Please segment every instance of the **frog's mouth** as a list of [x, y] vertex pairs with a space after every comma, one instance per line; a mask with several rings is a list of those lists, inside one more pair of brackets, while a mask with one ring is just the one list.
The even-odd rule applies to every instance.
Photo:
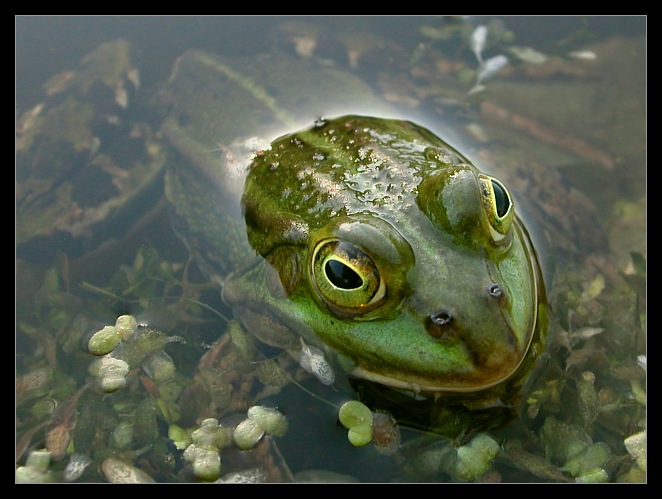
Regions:
[[[394, 378], [372, 372], [360, 367], [356, 367], [350, 374], [359, 378], [374, 382], [392, 388], [410, 391], [416, 394], [425, 394], [446, 392], [461, 393], [471, 393], [491, 388], [505, 381], [511, 377], [512, 373], [486, 384], [468, 387], [452, 387], [421, 383]], [[513, 373], [517, 371], [516, 368]]]

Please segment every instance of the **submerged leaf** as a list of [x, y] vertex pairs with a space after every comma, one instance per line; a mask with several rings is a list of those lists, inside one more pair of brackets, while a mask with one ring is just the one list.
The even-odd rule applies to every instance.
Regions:
[[505, 457], [507, 457], [515, 467], [521, 470], [526, 471], [540, 478], [551, 480], [564, 481], [570, 480], [554, 465], [540, 456], [529, 452], [523, 449], [518, 441], [512, 440], [506, 446]]
[[530, 47], [522, 47], [512, 46], [514, 47], [509, 47], [509, 51], [521, 60], [528, 63], [537, 65], [545, 63], [549, 59], [546, 55]]
[[503, 55], [498, 55], [489, 59], [482, 64], [479, 70], [477, 77], [477, 86], [481, 84], [484, 81], [491, 78], [497, 74], [501, 69], [507, 65], [509, 61], [507, 57]]
[[472, 34], [470, 43], [471, 49], [474, 53], [479, 61], [482, 63], [482, 52], [486, 44], [487, 37], [488, 31], [487, 27], [483, 25], [478, 25], [475, 29]]
[[601, 471], [611, 456], [611, 450], [607, 444], [603, 442], [598, 442], [587, 446], [578, 453], [571, 457], [565, 464], [562, 469], [576, 477], [580, 477], [597, 472]]
[[630, 436], [625, 439], [624, 442], [626, 448], [630, 454], [635, 460], [638, 466], [642, 471], [646, 472], [646, 460], [647, 438], [646, 431], [644, 431]]

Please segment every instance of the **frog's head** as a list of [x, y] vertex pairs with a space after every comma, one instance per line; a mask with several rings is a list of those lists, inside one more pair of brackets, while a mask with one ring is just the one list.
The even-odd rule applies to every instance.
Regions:
[[425, 392], [473, 392], [490, 388], [521, 373], [526, 360], [539, 353], [544, 329], [544, 293], [536, 256], [507, 189], [499, 180], [478, 171], [468, 160], [430, 132], [409, 122], [352, 116], [317, 123], [313, 128], [275, 140], [269, 150], [257, 153], [246, 182], [243, 201], [249, 241], [278, 273], [284, 291], [280, 317], [301, 335], [313, 335], [353, 363], [353, 374], [393, 387]]

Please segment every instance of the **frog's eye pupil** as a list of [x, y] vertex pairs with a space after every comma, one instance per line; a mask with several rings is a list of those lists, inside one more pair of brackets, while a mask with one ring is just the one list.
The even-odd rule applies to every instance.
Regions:
[[504, 217], [508, 211], [510, 207], [510, 201], [508, 195], [500, 183], [493, 180], [491, 181], [494, 193], [498, 217]]
[[356, 289], [362, 286], [363, 282], [361, 278], [356, 272], [346, 265], [339, 261], [331, 259], [332, 260], [327, 261], [325, 267], [325, 272], [330, 282], [335, 286], [339, 288], [348, 290], [352, 289]]

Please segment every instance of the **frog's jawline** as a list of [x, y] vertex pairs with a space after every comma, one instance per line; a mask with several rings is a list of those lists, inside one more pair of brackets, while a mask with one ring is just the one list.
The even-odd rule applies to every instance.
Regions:
[[359, 378], [374, 382], [395, 389], [410, 390], [416, 394], [435, 393], [446, 392], [451, 393], [472, 393], [477, 392], [491, 388], [502, 383], [511, 377], [519, 368], [523, 360], [523, 356], [516, 368], [508, 375], [485, 385], [469, 387], [447, 387], [435, 385], [425, 385], [413, 382], [409, 382], [374, 373], [359, 367], [352, 370], [350, 374]]

